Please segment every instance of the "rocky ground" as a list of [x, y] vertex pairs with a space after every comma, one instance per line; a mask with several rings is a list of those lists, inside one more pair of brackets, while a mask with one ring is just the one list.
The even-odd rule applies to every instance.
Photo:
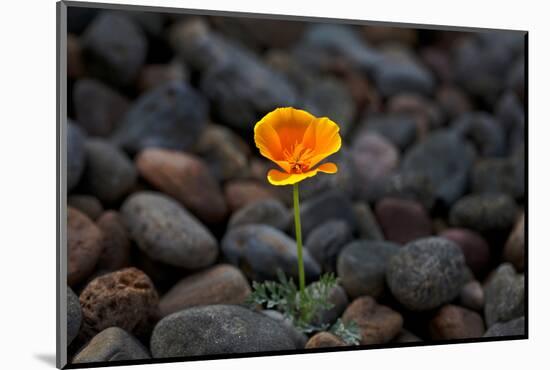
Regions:
[[321, 321], [354, 320], [360, 328], [362, 345], [524, 335], [525, 251], [524, 45], [522, 36], [514, 33], [467, 33], [213, 17], [101, 11], [69, 7], [68, 42], [69, 116], [67, 144], [68, 324], [69, 359], [74, 363], [342, 346], [342, 339], [324, 331], [308, 338], [295, 330], [275, 311], [255, 311], [242, 304], [251, 291], [251, 282], [274, 278], [277, 268], [297, 278], [296, 252], [291, 212], [291, 187], [271, 187], [264, 176], [272, 165], [261, 158], [252, 140], [254, 122], [276, 107], [295, 106], [339, 122], [344, 140], [343, 148], [333, 159], [340, 166], [337, 175], [320, 175], [301, 183], [303, 233], [305, 237], [305, 272], [310, 283], [326, 272], [335, 272], [341, 281], [331, 296], [334, 308], [319, 315]]

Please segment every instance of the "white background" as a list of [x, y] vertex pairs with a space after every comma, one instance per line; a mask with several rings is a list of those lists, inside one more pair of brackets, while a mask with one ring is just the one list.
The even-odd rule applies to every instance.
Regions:
[[[1, 186], [0, 221], [0, 289], [0, 356], [1, 368], [24, 369], [53, 368], [55, 355], [55, 262], [56, 239], [55, 230], [56, 143], [55, 103], [56, 88], [55, 77], [56, 65], [55, 0], [10, 0], [2, 3], [0, 30], [0, 182]], [[549, 363], [549, 262], [548, 214], [550, 125], [549, 58], [550, 46], [548, 11], [543, 7], [544, 1], [469, 1], [465, 0], [437, 1], [361, 1], [357, 0], [315, 1], [278, 0], [272, 1], [218, 0], [184, 1], [110, 0], [119, 3], [269, 13], [448, 25], [522, 29], [529, 31], [529, 245], [529, 307], [530, 339], [521, 341], [362, 351], [154, 365], [131, 367], [153, 369], [304, 369], [392, 369], [400, 367], [408, 369], [500, 369], [541, 368]]]

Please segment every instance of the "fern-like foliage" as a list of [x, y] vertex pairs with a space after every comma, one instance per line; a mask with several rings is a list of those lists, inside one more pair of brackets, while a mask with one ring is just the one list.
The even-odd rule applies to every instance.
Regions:
[[246, 302], [251, 305], [260, 305], [268, 309], [274, 309], [282, 313], [300, 331], [306, 334], [322, 331], [329, 330], [341, 338], [348, 344], [358, 344], [360, 337], [359, 332], [355, 323], [344, 324], [340, 319], [331, 327], [327, 324], [317, 323], [316, 319], [321, 312], [330, 309], [334, 306], [328, 299], [332, 290], [338, 283], [338, 279], [332, 273], [322, 275], [319, 280], [307, 286], [302, 295], [292, 278], [287, 278], [282, 271], [278, 270], [277, 275], [279, 281], [266, 281], [261, 283], [254, 281], [252, 285], [253, 291]]

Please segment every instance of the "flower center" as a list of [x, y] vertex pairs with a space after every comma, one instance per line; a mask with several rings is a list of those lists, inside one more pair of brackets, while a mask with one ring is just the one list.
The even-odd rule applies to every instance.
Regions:
[[312, 149], [305, 148], [302, 143], [297, 142], [290, 147], [284, 150], [283, 153], [286, 161], [289, 163], [292, 174], [293, 173], [299, 174], [305, 172], [309, 169], [309, 164], [313, 153]]

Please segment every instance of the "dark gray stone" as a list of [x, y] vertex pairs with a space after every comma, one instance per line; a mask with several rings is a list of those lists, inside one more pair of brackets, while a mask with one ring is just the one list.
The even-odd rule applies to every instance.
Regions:
[[476, 193], [505, 193], [515, 198], [522, 198], [524, 190], [524, 183], [522, 178], [517, 176], [517, 167], [514, 159], [502, 158], [489, 158], [477, 162], [472, 173], [472, 191]]
[[404, 246], [389, 260], [386, 272], [386, 281], [394, 297], [407, 308], [414, 311], [430, 310], [450, 301], [457, 297], [464, 282], [464, 273], [466, 268], [465, 259], [459, 246], [453, 242], [440, 237], [430, 237], [411, 242]]
[[67, 124], [67, 190], [70, 191], [78, 184], [85, 167], [85, 151], [84, 147], [85, 143], [85, 138], [84, 134], [80, 128], [76, 126], [70, 119]]
[[103, 207], [100, 201], [96, 197], [89, 195], [74, 194], [67, 197], [67, 204], [71, 207], [77, 209], [86, 215], [92, 220], [96, 220], [103, 212]]
[[500, 265], [485, 287], [484, 291], [485, 297], [485, 317], [488, 328], [497, 322], [505, 322], [524, 315], [524, 308], [525, 288], [524, 275], [516, 273], [512, 265], [506, 263]]
[[121, 328], [115, 327], [110, 327], [102, 331], [93, 337], [91, 341], [73, 358], [73, 363], [107, 362], [114, 361], [123, 361], [132, 360], [151, 359], [148, 351], [136, 338]]
[[347, 293], [352, 298], [356, 298], [360, 296], [367, 295], [377, 298], [381, 296], [385, 289], [386, 284], [385, 280], [387, 265], [390, 258], [399, 251], [399, 245], [391, 242], [381, 241], [367, 241], [361, 240], [350, 243], [346, 246], [339, 255], [337, 264], [338, 276], [342, 285]]
[[297, 348], [294, 339], [280, 323], [266, 316], [239, 306], [225, 305], [213, 305], [186, 309], [165, 317], [155, 326], [151, 338], [151, 352], [154, 358], [223, 354], [230, 354], [264, 351], [291, 350]]
[[156, 192], [138, 192], [127, 198], [121, 208], [121, 214], [131, 236], [139, 248], [148, 255], [151, 259], [171, 265], [192, 269], [202, 268], [212, 264], [216, 260], [218, 253], [217, 242], [208, 229], [204, 226], [184, 208], [171, 198]]
[[122, 121], [111, 137], [114, 143], [122, 147], [130, 153], [135, 153], [149, 147], [157, 147], [168, 149], [186, 150], [192, 147], [198, 139], [208, 120], [208, 104], [205, 98], [192, 87], [184, 81], [170, 81], [140, 96], [136, 102], [132, 105]]
[[397, 59], [389, 58], [384, 62], [378, 65], [374, 74], [374, 78], [377, 88], [384, 97], [388, 97], [400, 93], [417, 93], [425, 95], [432, 95], [435, 88], [435, 79], [430, 70], [412, 58]]
[[359, 235], [361, 239], [374, 240], [384, 240], [384, 237], [374, 214], [368, 203], [363, 202], [359, 202], [354, 204], [354, 210], [358, 226]]
[[279, 200], [273, 199], [265, 199], [246, 205], [235, 212], [230, 218], [228, 226], [231, 228], [249, 224], [264, 224], [269, 225], [284, 231], [289, 227], [290, 219], [288, 209]]
[[79, 298], [73, 291], [70, 287], [67, 287], [67, 345], [70, 345], [79, 332], [81, 324], [82, 316]]
[[328, 298], [328, 302], [332, 304], [332, 308], [325, 310], [319, 312], [314, 319], [314, 324], [332, 324], [342, 315], [349, 303], [349, 301], [345, 291], [340, 285], [336, 285], [331, 291]]
[[92, 74], [115, 85], [127, 85], [133, 82], [145, 60], [147, 51], [147, 41], [142, 31], [135, 25], [131, 19], [120, 13], [104, 12], [95, 18], [91, 24], [87, 27], [82, 37], [82, 43], [87, 63], [87, 69]]
[[109, 204], [117, 201], [130, 192], [137, 179], [137, 171], [133, 163], [127, 155], [117, 147], [106, 141], [101, 139], [88, 139], [85, 146], [86, 154], [86, 169], [82, 181], [85, 188], [103, 202]]
[[[297, 283], [298, 274], [297, 253], [296, 242], [279, 230], [267, 225], [251, 224], [230, 229], [222, 239], [221, 245], [225, 258], [232, 264], [239, 267], [250, 279], [255, 280], [276, 279], [278, 268], [288, 276], [293, 277]], [[306, 249], [303, 249], [303, 259], [306, 279], [314, 280], [320, 275], [320, 269], [318, 265]]]
[[491, 337], [512, 336], [525, 335], [525, 330], [526, 328], [524, 315], [522, 317], [505, 322], [504, 323], [498, 322], [493, 325], [488, 329], [484, 335], [484, 337]]
[[332, 220], [321, 224], [310, 232], [305, 242], [305, 246], [324, 272], [336, 272], [336, 260], [342, 248], [352, 240], [352, 233], [347, 223], [340, 220]]
[[330, 220], [342, 220], [346, 222], [352, 231], [356, 231], [357, 223], [353, 209], [353, 205], [347, 196], [339, 190], [332, 190], [323, 193], [302, 203], [300, 211], [302, 231], [303, 235], [307, 237], [314, 228], [323, 223]]
[[486, 194], [476, 194], [468, 195], [462, 198], [455, 203], [450, 211], [449, 221], [452, 225], [476, 230], [482, 233], [489, 233], [505, 231], [512, 227], [516, 219], [518, 213], [518, 209], [515, 202], [509, 195], [503, 194], [488, 193]]
[[436, 201], [440, 201], [445, 205], [450, 205], [463, 194], [468, 184], [468, 178], [469, 172], [474, 160], [475, 154], [473, 147], [463, 140], [457, 135], [451, 132], [445, 131], [439, 131], [429, 135], [426, 139], [412, 147], [408, 150], [403, 159], [401, 167], [401, 172], [407, 174], [412, 173], [416, 175], [424, 176], [430, 181], [435, 193], [435, 197]]
[[298, 349], [304, 348], [308, 338], [306, 335], [295, 328], [290, 318], [285, 317], [283, 314], [275, 310], [269, 309], [267, 310], [262, 310], [261, 313], [278, 322], [287, 330], [288, 334], [292, 337], [295, 344]]
[[378, 133], [386, 138], [402, 151], [409, 147], [416, 139], [417, 135], [417, 124], [414, 117], [407, 115], [398, 113], [385, 115], [381, 114], [370, 114], [362, 120], [362, 125], [366, 130]]
[[488, 157], [501, 156], [506, 155], [506, 135], [501, 123], [496, 120], [493, 116], [485, 112], [467, 112], [456, 119], [450, 124], [452, 130], [465, 139], [471, 142], [475, 147], [480, 155]]

